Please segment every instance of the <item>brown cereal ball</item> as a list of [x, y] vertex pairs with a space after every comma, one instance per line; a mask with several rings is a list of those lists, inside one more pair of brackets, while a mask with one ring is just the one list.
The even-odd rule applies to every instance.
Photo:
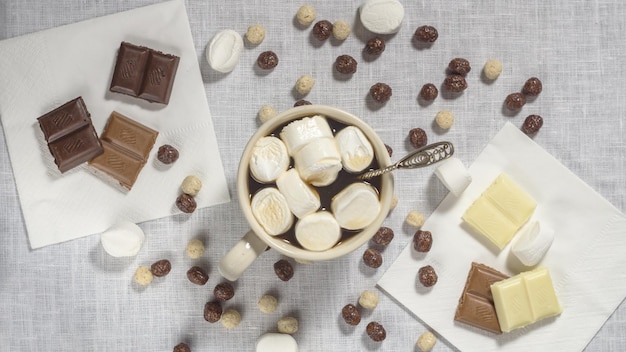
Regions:
[[214, 296], [220, 301], [226, 301], [231, 299], [234, 295], [235, 294], [233, 286], [229, 283], [227, 282], [224, 282], [217, 284], [214, 289]]
[[467, 89], [467, 83], [465, 79], [462, 75], [456, 74], [451, 74], [446, 77], [444, 81], [444, 88], [448, 91], [456, 93], [459, 93]]
[[438, 32], [436, 28], [431, 26], [425, 25], [417, 28], [414, 34], [414, 39], [420, 42], [432, 43], [436, 41], [438, 37]]
[[543, 120], [541, 116], [539, 115], [531, 115], [527, 116], [523, 124], [521, 129], [525, 134], [530, 135], [537, 133], [542, 126], [543, 124]]
[[189, 346], [185, 343], [180, 343], [174, 347], [173, 352], [191, 352], [191, 350]]
[[542, 82], [536, 77], [530, 77], [525, 83], [522, 90], [523, 94], [530, 96], [535, 96], [539, 95], [542, 91]]
[[429, 265], [422, 267], [418, 270], [418, 274], [419, 282], [425, 287], [431, 287], [435, 285], [437, 283], [438, 277], [433, 267]]
[[302, 99], [296, 101], [293, 106], [294, 107], [302, 106], [307, 105], [312, 105], [312, 103], [310, 101]]
[[386, 45], [385, 46], [385, 41], [383, 38], [379, 37], [373, 37], [367, 41], [364, 51], [368, 54], [371, 55], [379, 55], [383, 53], [381, 52], [384, 52]]
[[432, 101], [436, 99], [439, 91], [435, 85], [431, 83], [426, 83], [428, 84], [424, 84], [419, 93], [420, 97], [426, 101]]
[[185, 213], [192, 213], [196, 210], [197, 204], [195, 200], [191, 195], [184, 193], [183, 193], [177, 197], [176, 201], [176, 205], [178, 209]]
[[426, 252], [430, 251], [433, 242], [432, 235], [430, 231], [425, 231], [419, 230], [414, 234], [413, 241], [413, 246], [416, 251], [421, 252]]
[[372, 238], [372, 240], [375, 244], [383, 246], [386, 246], [393, 240], [394, 236], [394, 232], [391, 228], [382, 226], [379, 229]]
[[373, 100], [379, 103], [385, 103], [390, 100], [392, 94], [392, 90], [390, 86], [384, 83], [378, 82], [370, 87], [369, 93]]
[[162, 259], [152, 264], [150, 270], [153, 275], [157, 277], [162, 277], [168, 275], [171, 270], [171, 263], [170, 261], [166, 259]]
[[357, 70], [357, 62], [352, 56], [348, 55], [341, 55], [336, 58], [335, 64], [335, 68], [339, 73], [346, 74], [354, 74]]
[[355, 326], [359, 324], [361, 320], [361, 314], [355, 305], [351, 304], [348, 304], [342, 308], [342, 316], [344, 320], [347, 324]]
[[207, 302], [204, 307], [204, 318], [207, 322], [214, 323], [220, 320], [220, 319], [222, 315], [222, 308], [220, 303], [216, 301], [210, 301], [212, 302]]
[[384, 328], [380, 323], [376, 322], [371, 322], [367, 325], [366, 330], [367, 334], [372, 340], [376, 342], [380, 342], [384, 340], [386, 337], [386, 332]]
[[174, 147], [168, 144], [163, 144], [165, 145], [160, 146], [157, 153], [157, 159], [164, 164], [171, 164], [175, 162], [179, 158], [179, 154], [178, 150]]
[[385, 147], [390, 158], [391, 156], [392, 158], [393, 151], [392, 147], [386, 144], [385, 143]]
[[505, 106], [510, 110], [518, 110], [522, 108], [526, 103], [526, 99], [524, 94], [520, 93], [512, 93], [507, 96], [505, 100]]
[[284, 281], [288, 281], [293, 277], [294, 273], [294, 271], [293, 267], [290, 262], [284, 259], [282, 259], [278, 261], [273, 265], [275, 273], [280, 280]]
[[198, 266], [192, 266], [187, 272], [187, 277], [189, 281], [197, 285], [201, 285], [201, 286], [206, 284], [209, 278], [209, 277], [205, 270], [202, 268]]
[[366, 266], [373, 268], [377, 268], [381, 266], [383, 262], [383, 259], [381, 254], [378, 250], [371, 248], [367, 248], [369, 249], [366, 249], [363, 255], [363, 260]]
[[456, 74], [465, 75], [471, 71], [471, 67], [469, 61], [463, 58], [453, 58], [449, 63], [448, 68], [451, 72]]
[[278, 65], [279, 61], [278, 57], [276, 53], [272, 51], [265, 51], [258, 55], [257, 62], [258, 67], [264, 70], [269, 70], [274, 68]]
[[326, 20], [323, 20], [316, 22], [312, 30], [312, 33], [315, 38], [321, 41], [327, 40], [331, 35], [333, 30], [333, 26], [332, 23]]
[[417, 149], [421, 148], [427, 145], [427, 137], [426, 133], [423, 129], [419, 128], [414, 128], [409, 131], [409, 139], [413, 147]]

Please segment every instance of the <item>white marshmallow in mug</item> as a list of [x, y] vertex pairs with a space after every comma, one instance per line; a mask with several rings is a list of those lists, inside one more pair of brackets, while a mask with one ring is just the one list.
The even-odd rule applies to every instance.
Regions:
[[277, 188], [271, 187], [265, 187], [253, 195], [251, 202], [251, 209], [254, 216], [257, 221], [269, 235], [276, 236], [286, 232], [293, 224], [293, 215], [290, 210], [287, 201]]
[[405, 13], [403, 5], [397, 0], [367, 0], [360, 8], [360, 20], [364, 27], [373, 33], [380, 34], [390, 34], [397, 33], [401, 27]]
[[294, 156], [299, 150], [312, 141], [319, 138], [333, 138], [333, 133], [325, 117], [318, 115], [310, 117], [305, 117], [301, 119], [293, 121], [283, 127], [280, 133], [280, 137], [286, 145], [289, 155]]
[[435, 170], [435, 173], [438, 178], [447, 189], [457, 197], [461, 195], [464, 190], [468, 187], [472, 180], [472, 178], [469, 172], [460, 159], [455, 157], [451, 157], [446, 160], [440, 162]]
[[137, 255], [145, 239], [145, 235], [142, 229], [137, 225], [131, 222], [123, 221], [112, 226], [103, 232], [100, 238], [102, 247], [110, 255], [114, 257], [129, 257]]
[[279, 190], [286, 199], [290, 209], [296, 217], [301, 218], [318, 210], [321, 204], [318, 192], [313, 188], [302, 180], [298, 172], [294, 169], [290, 169], [280, 175], [276, 181], [276, 184]]
[[371, 224], [379, 214], [381, 207], [378, 192], [369, 184], [357, 182], [350, 185], [345, 188], [333, 197], [331, 201], [331, 210], [341, 227], [350, 230], [356, 230], [364, 228]]
[[370, 165], [374, 157], [374, 153], [373, 148], [370, 142], [360, 129], [354, 126], [347, 126], [336, 134], [335, 138], [341, 157], [343, 168], [350, 172], [360, 172]]
[[258, 181], [262, 183], [267, 183], [274, 182], [281, 174], [287, 170], [290, 160], [286, 147], [280, 139], [272, 136], [266, 136], [258, 140], [254, 145], [250, 159], [250, 171], [253, 177]]
[[206, 50], [206, 58], [211, 68], [219, 72], [226, 73], [233, 71], [239, 62], [240, 57], [244, 46], [243, 39], [240, 34], [233, 30], [228, 29], [218, 32], [212, 39]]
[[320, 211], [305, 216], [297, 221], [295, 228], [295, 236], [299, 244], [304, 248], [311, 251], [323, 251], [331, 248], [341, 239], [341, 229], [333, 214], [327, 211]]
[[335, 181], [342, 168], [341, 157], [337, 148], [334, 138], [318, 138], [311, 141], [301, 148], [293, 155], [295, 168], [299, 173], [303, 180], [315, 186], [326, 186]]

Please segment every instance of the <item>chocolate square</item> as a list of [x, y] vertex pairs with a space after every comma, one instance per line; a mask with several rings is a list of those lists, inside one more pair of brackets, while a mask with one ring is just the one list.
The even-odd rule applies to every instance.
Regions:
[[168, 104], [174, 80], [179, 61], [178, 57], [161, 53], [155, 51], [151, 51], [149, 56], [141, 91], [139, 97], [149, 101], [158, 102]]
[[140, 95], [143, 78], [146, 65], [149, 55], [149, 49], [128, 43], [122, 43], [119, 49], [116, 65], [110, 87], [110, 91], [135, 96]]
[[103, 149], [91, 121], [90, 116], [82, 97], [78, 97], [47, 113], [37, 119], [46, 141], [49, 149], [59, 170], [63, 173], [103, 153]]

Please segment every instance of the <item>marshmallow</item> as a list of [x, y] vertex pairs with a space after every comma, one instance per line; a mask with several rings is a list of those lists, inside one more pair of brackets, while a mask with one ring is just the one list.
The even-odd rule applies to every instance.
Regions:
[[525, 266], [534, 266], [543, 258], [550, 247], [554, 239], [554, 231], [548, 227], [542, 226], [541, 227], [538, 221], [532, 221], [522, 228], [517, 236], [512, 241], [511, 251]]
[[340, 153], [343, 167], [350, 172], [360, 172], [370, 165], [374, 157], [374, 153], [373, 148], [370, 142], [360, 129], [354, 126], [349, 126], [339, 131], [335, 136], [335, 140]]
[[323, 251], [331, 248], [341, 239], [341, 229], [337, 221], [333, 215], [326, 211], [320, 211], [303, 217], [296, 223], [295, 230], [295, 235], [297, 240], [305, 249], [313, 251]]
[[280, 175], [276, 181], [277, 187], [286, 199], [290, 209], [299, 219], [308, 214], [315, 212], [319, 209], [321, 204], [319, 195], [317, 191], [303, 181], [300, 177], [299, 173], [294, 169], [290, 169]]
[[353, 183], [334, 196], [331, 201], [331, 209], [341, 227], [350, 230], [356, 230], [361, 229], [371, 224], [378, 215], [381, 208], [378, 193], [371, 185], [363, 183]]
[[311, 117], [307, 117], [291, 122], [283, 128], [280, 133], [280, 137], [286, 145], [289, 155], [293, 156], [303, 147], [311, 141], [322, 137], [333, 138], [333, 133], [326, 119], [323, 116], [318, 115]]
[[466, 168], [463, 164], [462, 161], [455, 157], [451, 157], [439, 163], [435, 171], [435, 173], [438, 178], [447, 189], [457, 197], [468, 187], [472, 180], [471, 176]]
[[287, 202], [284, 196], [275, 187], [268, 187], [260, 190], [252, 197], [251, 206], [252, 212], [258, 222], [269, 235], [274, 236], [284, 233], [293, 225], [293, 216], [290, 210]]
[[298, 346], [296, 341], [291, 335], [278, 333], [266, 333], [260, 337], [257, 341], [256, 346], [256, 352], [298, 352]]
[[145, 239], [145, 235], [142, 229], [134, 223], [125, 221], [114, 225], [101, 234], [101, 245], [108, 254], [114, 257], [129, 257], [137, 255]]
[[400, 29], [405, 13], [403, 5], [397, 0], [367, 0], [360, 8], [360, 20], [364, 27], [370, 31], [377, 34], [390, 34], [397, 33]]
[[227, 29], [219, 32], [215, 36], [211, 41], [206, 51], [206, 57], [207, 61], [212, 68], [218, 72], [227, 73], [233, 71], [239, 61], [244, 45], [241, 35], [235, 31]]
[[299, 173], [303, 180], [315, 186], [326, 186], [334, 182], [342, 168], [341, 157], [337, 148], [334, 138], [316, 138], [298, 150], [294, 157], [294, 164], [296, 169]]
[[280, 139], [270, 136], [266, 136], [258, 140], [253, 148], [250, 160], [250, 170], [253, 177], [258, 181], [264, 183], [269, 183], [275, 181], [277, 177], [287, 170], [290, 160], [286, 147]]

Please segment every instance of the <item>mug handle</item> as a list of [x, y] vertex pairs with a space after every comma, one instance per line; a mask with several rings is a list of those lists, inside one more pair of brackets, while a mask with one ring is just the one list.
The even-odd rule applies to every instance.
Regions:
[[264, 252], [268, 248], [267, 244], [260, 239], [252, 230], [249, 230], [221, 260], [218, 266], [218, 270], [221, 276], [230, 281], [236, 281], [258, 256]]

